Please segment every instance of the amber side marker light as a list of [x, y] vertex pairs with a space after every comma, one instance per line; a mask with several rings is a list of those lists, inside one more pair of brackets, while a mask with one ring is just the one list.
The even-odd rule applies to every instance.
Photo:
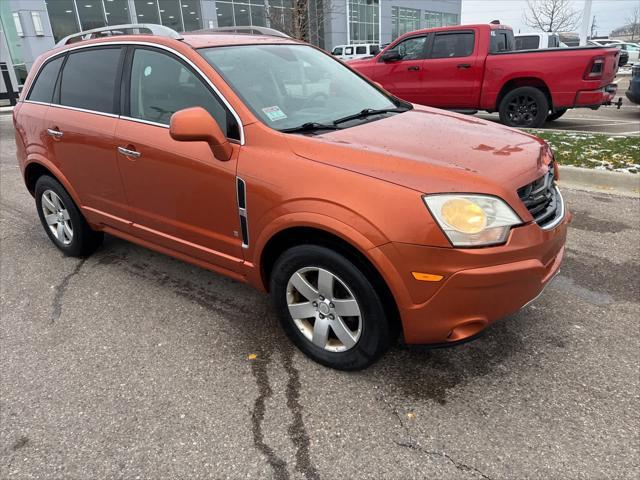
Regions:
[[442, 275], [431, 274], [427, 273], [416, 272], [412, 272], [412, 274], [415, 279], [420, 281], [437, 282], [443, 279]]

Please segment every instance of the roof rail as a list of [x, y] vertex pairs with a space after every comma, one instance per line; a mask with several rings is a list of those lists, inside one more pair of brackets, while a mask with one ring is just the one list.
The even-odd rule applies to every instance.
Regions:
[[290, 36], [284, 33], [274, 29], [266, 27], [254, 26], [231, 26], [227, 27], [217, 27], [199, 30], [192, 33], [204, 33], [225, 32], [238, 33], [257, 34], [264, 35], [287, 38], [291, 38]]
[[122, 24], [118, 25], [97, 28], [83, 31], [69, 35], [60, 40], [55, 46], [58, 47], [79, 41], [104, 36], [135, 34], [148, 34], [172, 38], [173, 39], [181, 40], [182, 36], [174, 30], [168, 27], [156, 24]]

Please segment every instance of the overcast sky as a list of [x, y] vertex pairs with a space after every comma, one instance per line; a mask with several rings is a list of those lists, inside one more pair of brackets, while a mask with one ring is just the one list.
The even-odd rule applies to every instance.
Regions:
[[[523, 33], [532, 29], [525, 25], [522, 18], [524, 12], [527, 8], [527, 0], [462, 0], [462, 23], [486, 23], [498, 18], [502, 23], [512, 26], [516, 34], [520, 29]], [[640, 4], [640, 0], [593, 0], [591, 16], [595, 15], [598, 35], [607, 35], [613, 29], [626, 24], [626, 20], [630, 15], [634, 8]], [[572, 0], [577, 9], [584, 9], [584, 0]]]

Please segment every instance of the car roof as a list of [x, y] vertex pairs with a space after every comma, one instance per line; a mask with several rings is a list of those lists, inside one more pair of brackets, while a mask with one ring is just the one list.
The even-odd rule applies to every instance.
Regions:
[[214, 47], [225, 46], [255, 44], [297, 44], [304, 43], [292, 38], [272, 36], [268, 35], [246, 34], [240, 33], [184, 33], [182, 41], [194, 48]]
[[216, 47], [240, 45], [285, 44], [307, 44], [292, 38], [258, 34], [230, 33], [225, 32], [215, 33], [208, 32], [200, 33], [189, 32], [182, 35], [181, 39], [172, 39], [161, 35], [139, 34], [111, 35], [73, 42], [53, 49], [56, 53], [80, 46], [97, 45], [107, 42], [109, 43], [120, 42], [124, 43], [131, 42], [157, 43], [161, 45], [170, 46], [178, 43], [192, 47], [194, 49], [210, 47]]

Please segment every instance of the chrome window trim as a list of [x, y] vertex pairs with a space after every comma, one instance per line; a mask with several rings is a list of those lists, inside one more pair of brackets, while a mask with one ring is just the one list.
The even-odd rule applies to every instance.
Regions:
[[23, 103], [31, 103], [45, 106], [49, 106], [52, 104], [45, 102], [36, 101], [30, 100], [22, 100]]
[[540, 227], [541, 229], [546, 231], [551, 230], [558, 226], [564, 219], [565, 215], [565, 206], [564, 201], [559, 188], [555, 184], [553, 188], [554, 188], [558, 196], [559, 206], [560, 211], [555, 220], [548, 224], [543, 227]]
[[88, 109], [82, 109], [84, 108], [70, 106], [51, 103], [49, 105], [50, 107], [66, 109], [80, 112], [94, 114], [108, 117], [113, 118], [119, 118], [119, 115], [114, 114], [106, 112], [96, 111]]
[[[97, 47], [108, 45], [138, 45], [147, 46], [164, 50], [174, 55], [188, 64], [215, 93], [229, 110], [238, 124], [240, 135], [239, 145], [245, 145], [244, 126], [238, 114], [225, 97], [207, 76], [194, 63], [181, 53], [170, 47], [156, 43], [140, 41], [108, 41], [70, 47], [61, 52], [57, 52], [44, 59], [34, 74], [33, 79], [37, 78], [41, 68], [51, 59], [59, 55], [69, 52], [86, 48]], [[89, 110], [79, 109], [62, 105], [50, 103], [40, 103], [47, 105], [78, 110], [87, 113], [92, 113], [102, 115], [119, 117], [125, 119], [168, 128], [168, 125], [122, 116]], [[32, 81], [27, 92], [25, 92], [24, 97], [26, 99], [34, 86], [34, 82]], [[228, 138], [230, 142], [238, 143], [237, 139]], [[32, 101], [24, 100], [27, 103]]]
[[157, 122], [126, 116], [121, 115], [120, 118], [124, 120], [137, 122], [149, 125], [156, 126], [168, 129], [170, 127], [169, 125]]

